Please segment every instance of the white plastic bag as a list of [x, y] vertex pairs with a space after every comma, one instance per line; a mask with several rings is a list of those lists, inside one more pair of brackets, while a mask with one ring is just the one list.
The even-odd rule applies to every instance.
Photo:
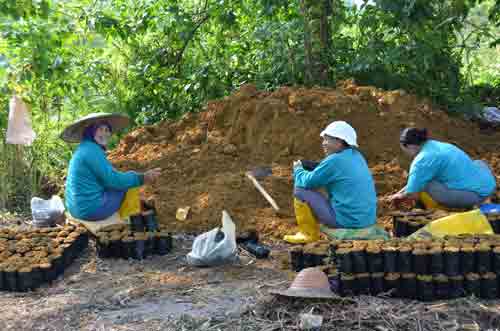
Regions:
[[187, 256], [187, 260], [189, 264], [197, 266], [214, 266], [229, 263], [234, 263], [237, 259], [236, 231], [235, 226], [229, 214], [225, 211], [223, 211], [222, 220], [222, 228], [216, 228], [208, 232], [202, 234], [196, 237], [193, 243], [192, 250]]
[[33, 220], [34, 225], [41, 226], [52, 226], [63, 215], [65, 208], [63, 202], [59, 196], [54, 195], [50, 200], [45, 200], [34, 196], [31, 200], [31, 209]]
[[500, 123], [500, 110], [496, 107], [484, 107], [481, 114], [482, 118], [488, 122], [493, 123]]
[[22, 99], [16, 96], [13, 96], [10, 101], [9, 110], [9, 115], [7, 131], [6, 136], [6, 143], [12, 144], [31, 145], [36, 137], [35, 133], [32, 129], [28, 106], [22, 101]]
[[323, 322], [323, 316], [310, 313], [304, 313], [299, 315], [300, 319], [300, 329], [303, 330], [320, 330], [321, 327]]

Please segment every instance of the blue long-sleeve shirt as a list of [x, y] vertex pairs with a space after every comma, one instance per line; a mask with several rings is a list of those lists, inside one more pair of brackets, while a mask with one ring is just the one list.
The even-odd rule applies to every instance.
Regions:
[[294, 171], [295, 186], [307, 189], [316, 189], [322, 187], [326, 188], [330, 202], [336, 214], [336, 220], [338, 227], [347, 228], [361, 228], [373, 225], [376, 221], [377, 200], [374, 182], [371, 173], [365, 160], [361, 153], [357, 149], [349, 148], [340, 152], [329, 155], [312, 171], [308, 171], [298, 166]]
[[122, 172], [115, 170], [111, 164], [107, 159], [104, 151], [99, 145], [94, 142], [83, 140], [74, 153], [70, 161], [69, 166], [66, 184], [65, 196], [66, 206], [73, 217], [82, 219], [86, 219], [101, 207], [104, 202], [103, 200], [104, 192], [110, 190], [118, 190], [125, 191], [131, 188], [141, 186], [144, 180], [143, 175], [132, 171]]
[[463, 151], [457, 147], [451, 144], [432, 140], [428, 140], [422, 147], [420, 151], [411, 163], [406, 191], [408, 193], [413, 193], [422, 192], [430, 181], [436, 181], [453, 190], [459, 190], [475, 192], [482, 197], [486, 197], [493, 193], [496, 186], [496, 182], [495, 178], [489, 169], [480, 166], [476, 163]]

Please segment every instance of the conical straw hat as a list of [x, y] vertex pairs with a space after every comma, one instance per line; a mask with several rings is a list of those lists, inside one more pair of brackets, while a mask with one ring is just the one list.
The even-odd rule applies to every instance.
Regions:
[[92, 113], [78, 120], [69, 126], [61, 133], [60, 138], [67, 142], [72, 143], [76, 143], [80, 142], [83, 136], [84, 130], [90, 125], [99, 122], [106, 122], [110, 124], [114, 133], [128, 126], [129, 124], [129, 117], [125, 115], [116, 113]]
[[318, 268], [307, 268], [300, 271], [287, 291], [270, 291], [270, 293], [290, 297], [313, 298], [332, 298], [336, 297], [334, 293], [331, 290], [328, 279], [325, 273]]

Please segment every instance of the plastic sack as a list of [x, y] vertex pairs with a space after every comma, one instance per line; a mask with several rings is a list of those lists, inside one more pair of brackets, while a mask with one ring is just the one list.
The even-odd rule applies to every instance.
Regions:
[[192, 250], [187, 256], [188, 263], [195, 266], [214, 266], [229, 263], [234, 263], [237, 259], [237, 255], [236, 232], [235, 225], [227, 212], [223, 210], [222, 215], [222, 228], [216, 228], [208, 232], [202, 234], [196, 237], [193, 243]]
[[141, 212], [140, 189], [138, 188], [132, 188], [127, 191], [119, 210], [119, 215], [122, 220], [128, 218], [129, 216], [137, 214]]
[[500, 204], [483, 204], [478, 207], [480, 207], [480, 211], [484, 214], [499, 213], [500, 213]]
[[36, 226], [52, 226], [63, 216], [65, 209], [63, 202], [59, 196], [52, 196], [51, 200], [45, 200], [34, 196], [31, 200], [31, 209], [33, 220], [33, 224]]
[[487, 218], [483, 215], [479, 209], [476, 209], [471, 211], [460, 213], [456, 213], [436, 220], [428, 224], [408, 237], [408, 239], [415, 239], [419, 240], [428, 239], [435, 237], [441, 238], [447, 235], [472, 234], [494, 234], [493, 230]]
[[488, 122], [493, 123], [500, 123], [500, 110], [496, 107], [484, 107], [481, 113], [481, 117]]
[[35, 133], [32, 129], [28, 106], [22, 101], [22, 99], [16, 96], [13, 96], [10, 101], [9, 110], [9, 115], [7, 131], [6, 136], [6, 142], [10, 144], [31, 145], [36, 137]]

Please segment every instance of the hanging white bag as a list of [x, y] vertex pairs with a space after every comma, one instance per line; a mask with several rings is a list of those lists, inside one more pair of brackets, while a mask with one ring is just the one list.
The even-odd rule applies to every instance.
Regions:
[[31, 145], [35, 139], [36, 135], [32, 128], [29, 113], [29, 108], [23, 101], [20, 97], [14, 95], [10, 100], [9, 109], [9, 115], [7, 131], [6, 136], [6, 142], [10, 144]]

